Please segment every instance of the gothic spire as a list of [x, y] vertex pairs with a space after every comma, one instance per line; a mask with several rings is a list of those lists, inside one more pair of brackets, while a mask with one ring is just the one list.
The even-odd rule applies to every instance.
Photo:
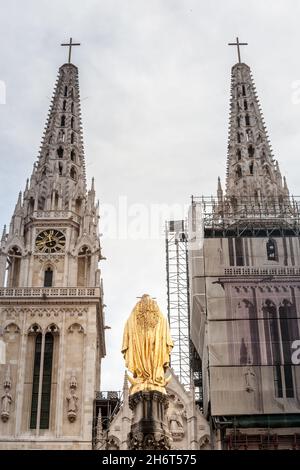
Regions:
[[43, 137], [38, 160], [34, 167], [31, 179], [30, 190], [36, 194], [38, 186], [38, 207], [48, 210], [55, 209], [59, 205], [61, 209], [71, 209], [72, 198], [82, 198], [86, 191], [85, 164], [82, 131], [79, 90], [78, 69], [70, 62], [60, 67]]
[[280, 204], [284, 197], [288, 195], [288, 189], [284, 188], [278, 163], [274, 160], [264, 120], [249, 65], [239, 62], [232, 67], [231, 86], [230, 120], [229, 131], [226, 190], [226, 197], [230, 200], [237, 200], [252, 201], [262, 203], [271, 198], [275, 202]]

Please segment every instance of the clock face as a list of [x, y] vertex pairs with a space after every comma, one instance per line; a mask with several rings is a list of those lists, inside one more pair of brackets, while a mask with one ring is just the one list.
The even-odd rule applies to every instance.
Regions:
[[41, 232], [37, 235], [35, 243], [36, 247], [40, 252], [47, 253], [56, 253], [61, 252], [65, 248], [65, 244], [66, 240], [64, 234], [58, 230], [54, 229], [48, 229]]

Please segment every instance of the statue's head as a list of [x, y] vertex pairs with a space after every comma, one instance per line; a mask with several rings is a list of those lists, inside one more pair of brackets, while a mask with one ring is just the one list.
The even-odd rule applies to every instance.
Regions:
[[150, 299], [152, 298], [148, 295], [150, 294], [143, 294], [142, 298], [141, 296], [141, 301], [148, 301], [146, 300]]
[[136, 306], [134, 311], [137, 318], [138, 323], [142, 326], [148, 328], [149, 326], [153, 327], [157, 324], [160, 314], [158, 306], [155, 300], [151, 298], [151, 296], [147, 294], [144, 294], [139, 301]]

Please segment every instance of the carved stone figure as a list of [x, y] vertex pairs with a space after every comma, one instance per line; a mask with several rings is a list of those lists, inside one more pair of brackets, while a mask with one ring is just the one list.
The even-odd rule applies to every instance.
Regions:
[[246, 391], [250, 393], [251, 392], [255, 391], [256, 387], [256, 375], [252, 366], [250, 365], [249, 365], [245, 374], [244, 375], [245, 379]]
[[169, 417], [169, 421], [170, 431], [174, 440], [176, 440], [180, 439], [184, 437], [184, 431], [182, 415], [182, 411], [178, 410], [174, 410], [174, 411]]
[[10, 408], [12, 401], [12, 395], [10, 394], [8, 389], [6, 389], [4, 394], [2, 395], [1, 400], [1, 418], [3, 422], [5, 422], [9, 419], [10, 415]]
[[4, 422], [8, 421], [8, 420], [10, 416], [10, 409], [12, 402], [12, 396], [10, 392], [12, 384], [10, 376], [10, 366], [8, 365], [4, 381], [3, 383], [4, 393], [1, 398], [1, 420]]
[[76, 420], [78, 409], [78, 401], [79, 399], [77, 395], [76, 396], [77, 382], [76, 378], [73, 373], [70, 382], [70, 390], [69, 394], [66, 399], [67, 401], [67, 408], [68, 406], [67, 412], [68, 418], [70, 422], [74, 422]]
[[179, 399], [175, 394], [171, 393], [169, 396], [170, 403], [169, 408], [168, 417], [169, 427], [172, 437], [174, 441], [179, 441], [183, 439], [185, 433], [184, 428], [184, 424], [183, 419], [185, 416], [185, 411], [183, 403]]

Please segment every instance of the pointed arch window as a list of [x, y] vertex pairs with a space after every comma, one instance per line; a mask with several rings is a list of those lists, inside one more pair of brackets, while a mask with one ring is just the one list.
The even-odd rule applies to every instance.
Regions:
[[68, 92], [68, 88], [66, 85], [64, 88], [64, 96], [67, 97]]
[[70, 157], [71, 155], [71, 161], [76, 162], [76, 153], [74, 149], [72, 149], [71, 153]]
[[67, 103], [65, 99], [63, 102], [63, 108], [62, 106], [63, 111], [66, 111], [66, 103]]
[[244, 110], [247, 111], [248, 109], [248, 105], [247, 100], [244, 100]]
[[75, 128], [74, 127], [74, 119], [72, 116], [71, 121], [71, 129]]
[[89, 247], [87, 246], [83, 246], [80, 251], [78, 255], [78, 262], [77, 283], [78, 287], [88, 286], [89, 284], [90, 273], [91, 265], [91, 251]]
[[44, 197], [40, 197], [38, 201], [38, 210], [44, 210], [45, 208], [45, 199]]
[[30, 197], [29, 202], [29, 213], [32, 213], [34, 211], [35, 201], [33, 197]]
[[22, 256], [20, 248], [16, 246], [13, 246], [8, 252], [8, 260], [7, 258], [8, 266], [8, 287], [19, 287], [20, 281], [20, 276], [21, 258]]
[[246, 96], [246, 90], [245, 85], [242, 85], [242, 95], [245, 96]]
[[[51, 389], [52, 377], [53, 350], [54, 348], [54, 337], [52, 333], [48, 332], [44, 335], [39, 332], [35, 338], [34, 366], [33, 371], [32, 396], [31, 402], [30, 429], [49, 429], [50, 419]], [[42, 382], [40, 388], [40, 380]]]
[[249, 158], [253, 158], [255, 153], [255, 150], [253, 146], [251, 144], [248, 148], [248, 154]]
[[278, 261], [278, 253], [277, 244], [275, 240], [273, 239], [269, 239], [266, 245], [267, 259], [271, 261]]
[[77, 198], [75, 204], [75, 212], [80, 215], [81, 214], [82, 202], [81, 198]]
[[240, 127], [240, 118], [238, 115], [237, 120], [237, 127]]
[[70, 92], [70, 96], [73, 100], [74, 98], [74, 90], [75, 89], [71, 88]]
[[238, 161], [241, 160], [242, 154], [241, 153], [241, 149], [238, 149], [237, 152], [237, 157]]
[[75, 141], [75, 136], [74, 132], [72, 132], [71, 137], [71, 143], [72, 145]]
[[34, 364], [33, 373], [32, 394], [31, 405], [30, 429], [36, 429], [37, 417], [38, 402], [39, 388], [40, 364], [41, 360], [41, 354], [42, 336], [41, 332], [36, 335], [35, 342]]
[[61, 118], [61, 127], [65, 127], [65, 121], [66, 119], [64, 114]]
[[63, 158], [64, 150], [61, 146], [57, 149], [57, 152], [58, 158]]
[[71, 113], [74, 114], [74, 102], [72, 102], [71, 105]]
[[250, 117], [247, 113], [245, 116], [245, 124], [246, 126], [250, 126]]
[[236, 261], [236, 265], [239, 266], [244, 266], [244, 252], [243, 243], [243, 239], [239, 237], [238, 237], [236, 238], [235, 239], [235, 243]]
[[253, 175], [254, 165], [252, 161], [250, 165], [249, 164], [249, 169], [250, 175]]
[[45, 270], [44, 275], [44, 287], [52, 287], [53, 283], [53, 271], [51, 267], [49, 267]]
[[237, 142], [240, 143], [241, 143], [241, 133], [237, 133]]
[[61, 142], [65, 142], [65, 134], [64, 130], [61, 129], [59, 132], [58, 137], [58, 142], [63, 141]]
[[295, 389], [292, 365], [291, 364], [291, 345], [294, 339], [298, 338], [298, 330], [297, 323], [292, 322], [295, 315], [295, 307], [288, 299], [284, 299], [278, 308], [269, 298], [265, 303], [263, 309], [265, 320], [265, 331], [267, 351], [267, 356], [268, 364], [273, 365], [274, 382], [275, 390], [275, 396], [279, 398], [293, 398], [295, 395]]
[[62, 176], [63, 174], [63, 164], [61, 163], [59, 163], [59, 169], [58, 167], [59, 171], [59, 176]]
[[57, 191], [55, 191], [54, 196], [54, 210], [57, 210], [58, 208], [59, 200], [59, 196]]

